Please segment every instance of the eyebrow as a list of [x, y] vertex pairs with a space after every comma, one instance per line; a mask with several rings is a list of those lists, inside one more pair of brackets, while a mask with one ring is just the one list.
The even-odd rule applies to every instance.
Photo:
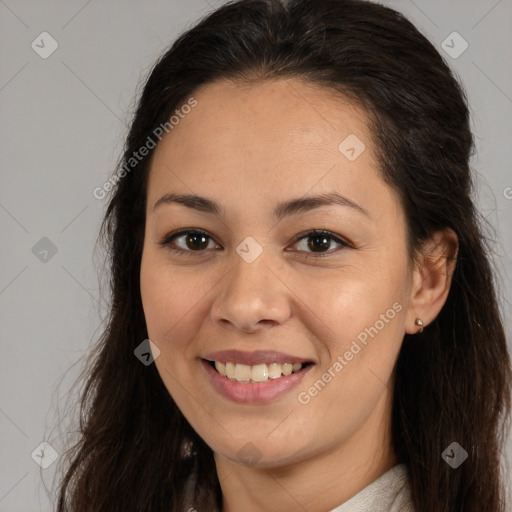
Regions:
[[[331, 192], [315, 196], [309, 196], [290, 200], [279, 203], [275, 208], [273, 212], [273, 216], [276, 220], [280, 220], [288, 216], [295, 215], [318, 208], [322, 206], [336, 205], [350, 208], [371, 218], [368, 211], [353, 201], [335, 192]], [[214, 215], [220, 217], [224, 217], [224, 210], [217, 203], [210, 199], [200, 196], [192, 194], [184, 194], [168, 193], [159, 198], [153, 207], [153, 211], [158, 207], [164, 204], [179, 204], [192, 209]]]

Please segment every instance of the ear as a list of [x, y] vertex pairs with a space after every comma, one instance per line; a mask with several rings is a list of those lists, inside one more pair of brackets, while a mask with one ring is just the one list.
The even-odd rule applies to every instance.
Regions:
[[420, 331], [421, 327], [415, 324], [416, 319], [420, 319], [425, 327], [434, 320], [441, 310], [447, 298], [450, 288], [458, 251], [458, 237], [452, 229], [446, 228], [434, 233], [431, 238], [424, 243], [417, 254], [413, 271], [406, 321], [406, 332], [411, 335]]

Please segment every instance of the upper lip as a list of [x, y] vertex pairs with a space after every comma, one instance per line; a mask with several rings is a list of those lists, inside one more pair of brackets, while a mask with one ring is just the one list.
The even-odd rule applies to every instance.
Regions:
[[309, 359], [300, 357], [276, 351], [259, 350], [250, 352], [231, 349], [233, 350], [227, 350], [219, 351], [207, 354], [203, 358], [207, 360], [220, 362], [224, 363], [229, 362], [240, 364], [252, 365], [275, 363], [279, 364], [290, 363], [304, 363], [313, 362]]

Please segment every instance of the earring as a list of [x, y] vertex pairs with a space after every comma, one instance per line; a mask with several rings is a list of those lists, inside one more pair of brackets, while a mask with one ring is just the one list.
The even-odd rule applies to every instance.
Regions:
[[424, 329], [423, 328], [423, 321], [419, 318], [418, 317], [415, 321], [415, 324], [420, 327], [419, 333], [422, 333]]

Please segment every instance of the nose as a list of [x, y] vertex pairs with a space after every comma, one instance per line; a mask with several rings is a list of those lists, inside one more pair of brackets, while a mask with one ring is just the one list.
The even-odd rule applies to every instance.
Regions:
[[225, 328], [246, 333], [253, 333], [265, 328], [274, 327], [285, 323], [290, 317], [291, 312], [290, 301], [290, 290], [269, 264], [268, 258], [264, 257], [265, 252], [252, 263], [248, 263], [236, 255], [234, 266], [221, 281], [218, 288], [218, 293], [213, 302], [211, 312], [213, 321], [220, 324]]

